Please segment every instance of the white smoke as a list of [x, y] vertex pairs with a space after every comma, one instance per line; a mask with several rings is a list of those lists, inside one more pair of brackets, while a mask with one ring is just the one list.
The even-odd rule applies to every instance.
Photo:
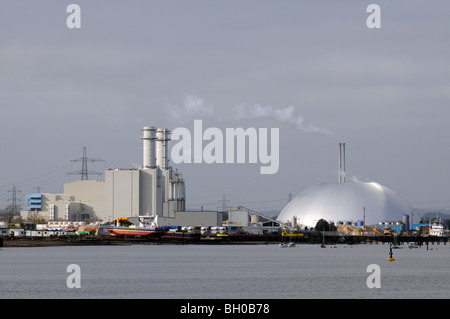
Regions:
[[[329, 136], [335, 136], [334, 133], [325, 128], [320, 128], [311, 124], [307, 125], [302, 115], [297, 113], [293, 106], [289, 106], [285, 108], [275, 108], [271, 106], [263, 106], [256, 104], [251, 107], [240, 104], [233, 107], [233, 120], [240, 120], [271, 119], [280, 123], [287, 124], [294, 127], [303, 133], [308, 134], [313, 134]], [[208, 103], [203, 99], [194, 95], [186, 95], [181, 106], [173, 105], [168, 106], [171, 117], [180, 122], [187, 122], [196, 119], [208, 117], [221, 121], [227, 118], [215, 111], [214, 105]]]
[[366, 177], [354, 176], [350, 176], [350, 180], [353, 182], [358, 183], [375, 183], [377, 182], [371, 179]]
[[214, 105], [206, 103], [202, 98], [193, 95], [189, 95], [184, 97], [183, 103], [181, 106], [175, 105], [170, 105], [168, 106], [171, 116], [178, 121], [185, 122], [189, 121], [198, 117], [213, 116], [214, 114]]
[[268, 119], [272, 119], [278, 122], [290, 125], [295, 127], [302, 132], [306, 134], [316, 134], [330, 136], [334, 136], [334, 133], [325, 128], [320, 128], [311, 124], [307, 125], [304, 122], [304, 117], [300, 114], [296, 114], [295, 108], [292, 105], [282, 109], [269, 106], [262, 106], [256, 103], [251, 109], [243, 105], [239, 105], [235, 106], [233, 110], [236, 119], [256, 119], [261, 118]]

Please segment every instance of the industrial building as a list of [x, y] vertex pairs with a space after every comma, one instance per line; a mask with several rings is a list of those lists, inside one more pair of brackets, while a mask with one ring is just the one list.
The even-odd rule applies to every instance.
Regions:
[[308, 227], [314, 227], [319, 219], [324, 219], [332, 224], [359, 223], [366, 225], [374, 225], [383, 222], [395, 222], [404, 220], [404, 215], [409, 215], [412, 211], [412, 207], [392, 190], [384, 186], [374, 182], [346, 182], [345, 173], [345, 143], [339, 143], [339, 171], [337, 183], [324, 183], [313, 186], [305, 190], [299, 194], [284, 207], [277, 219], [279, 222]]
[[25, 219], [29, 219], [35, 215], [48, 220], [77, 220], [94, 219], [109, 222], [121, 217], [137, 217], [141, 216], [156, 217], [160, 226], [220, 226], [224, 218], [223, 212], [213, 211], [185, 211], [186, 192], [185, 183], [181, 173], [169, 166], [168, 145], [170, 138], [170, 130], [163, 128], [143, 127], [141, 139], [143, 144], [143, 161], [141, 169], [127, 168], [105, 169], [105, 181], [82, 180], [64, 184], [64, 194], [54, 194], [44, 193], [27, 195], [27, 209], [20, 214]]
[[[27, 210], [21, 213], [25, 220], [37, 215], [48, 220], [98, 220], [109, 222], [125, 217], [136, 219], [145, 215], [148, 223], [157, 221], [159, 226], [191, 226], [208, 227], [221, 226], [226, 218], [228, 226], [245, 227], [249, 225], [249, 210], [228, 211], [228, 213], [216, 211], [185, 211], [186, 189], [185, 182], [180, 172], [169, 165], [168, 148], [171, 132], [167, 128], [143, 127], [142, 132], [143, 160], [141, 169], [127, 168], [105, 169], [105, 181], [82, 180], [64, 184], [64, 194], [27, 194]], [[412, 212], [411, 206], [390, 189], [375, 182], [346, 182], [345, 169], [345, 143], [339, 143], [339, 167], [338, 182], [318, 184], [303, 191], [286, 205], [277, 218], [279, 224], [313, 228], [320, 218], [336, 225], [347, 223], [369, 225], [385, 225], [405, 220], [404, 216]]]

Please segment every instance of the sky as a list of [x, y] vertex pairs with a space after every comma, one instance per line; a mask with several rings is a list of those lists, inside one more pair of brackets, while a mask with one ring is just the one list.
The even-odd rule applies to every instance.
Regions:
[[[107, 168], [128, 168], [142, 165], [141, 127], [152, 126], [173, 129], [183, 127], [193, 131], [194, 120], [201, 120], [205, 128], [279, 128], [279, 170], [274, 174], [260, 174], [261, 163], [172, 163], [185, 177], [188, 208], [221, 209], [224, 193], [227, 207], [241, 205], [259, 211], [283, 209], [289, 198], [316, 184], [338, 182], [338, 143], [346, 142], [346, 181], [374, 181], [390, 188], [414, 207], [435, 210], [450, 209], [450, 42], [448, 38], [450, 26], [448, 1], [337, 1], [263, 0], [83, 1], [0, 1], [0, 209], [11, 203], [12, 189], [16, 184], [18, 203], [24, 206], [25, 194], [38, 191], [56, 193], [63, 192], [63, 184], [81, 177], [67, 174], [81, 170], [81, 163], [70, 161], [82, 157], [83, 146], [87, 148], [88, 157], [106, 160], [89, 164], [89, 170], [102, 172]], [[374, 2], [380, 6], [380, 28], [369, 28], [367, 6]], [[66, 10], [72, 2], [80, 6], [80, 28], [68, 28], [67, 18], [72, 14]], [[91, 174], [90, 179], [103, 178]]]

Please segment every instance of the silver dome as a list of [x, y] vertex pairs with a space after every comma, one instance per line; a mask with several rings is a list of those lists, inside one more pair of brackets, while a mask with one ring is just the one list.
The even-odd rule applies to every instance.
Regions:
[[386, 221], [401, 221], [404, 214], [410, 214], [412, 210], [411, 206], [397, 195], [391, 189], [374, 182], [367, 183], [359, 182], [348, 182], [346, 183], [325, 183], [316, 185], [309, 188], [299, 194], [284, 207], [277, 219], [279, 221], [283, 223], [292, 222], [294, 215], [297, 219], [297, 224], [301, 224], [313, 228], [319, 219], [323, 219], [337, 223], [348, 221], [355, 222], [364, 220], [364, 210], [366, 225], [375, 224]]

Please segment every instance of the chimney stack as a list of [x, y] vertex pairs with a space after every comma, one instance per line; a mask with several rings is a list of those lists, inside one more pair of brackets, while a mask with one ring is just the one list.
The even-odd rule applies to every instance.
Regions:
[[155, 144], [156, 136], [156, 128], [152, 127], [144, 127], [141, 129], [144, 135], [140, 138], [143, 140], [143, 163], [142, 167], [143, 169], [150, 168], [155, 168], [156, 166]]
[[341, 183], [345, 183], [345, 143], [339, 143], [339, 163], [338, 182]]
[[169, 168], [168, 161], [168, 142], [170, 139], [170, 130], [163, 128], [159, 128], [157, 129], [156, 130], [156, 166], [163, 170], [164, 170]]

